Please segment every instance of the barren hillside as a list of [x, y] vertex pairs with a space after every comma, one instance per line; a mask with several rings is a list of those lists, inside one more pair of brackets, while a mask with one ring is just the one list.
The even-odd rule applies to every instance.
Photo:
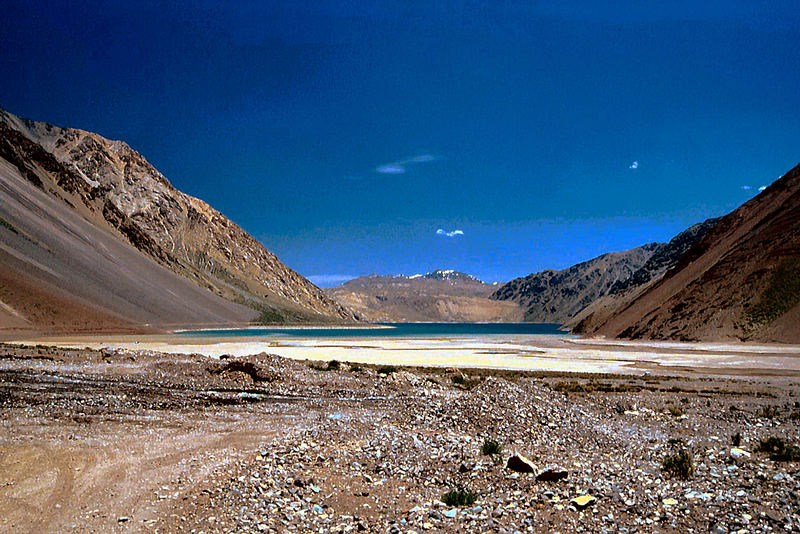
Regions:
[[[82, 307], [102, 309], [124, 323], [169, 321], [175, 323], [191, 318], [208, 322], [237, 322], [261, 315], [262, 320], [320, 322], [351, 320], [355, 317], [300, 275], [284, 265], [247, 232], [202, 201], [180, 192], [139, 154], [122, 141], [110, 141], [94, 133], [25, 120], [0, 110], [0, 156], [3, 166], [2, 214], [2, 261], [7, 265], [20, 264], [3, 272], [8, 280], [3, 290], [8, 294], [50, 293], [34, 279], [12, 283], [10, 278], [38, 272], [56, 272], [52, 262], [62, 262], [64, 270], [55, 281], [69, 274], [74, 284], [56, 288], [84, 301]], [[119, 256], [111, 256], [108, 247], [120, 248], [114, 241], [131, 246], [177, 276], [156, 292], [163, 299], [175, 298], [177, 303], [187, 296], [184, 291], [205, 295], [198, 301], [189, 298], [182, 307], [188, 310], [159, 316], [158, 306], [142, 306], [152, 314], [131, 314], [113, 296], [77, 290], [104, 287], [84, 263], [102, 265], [101, 260], [90, 260], [96, 254], [119, 264]], [[117, 269], [115, 285], [131, 284], [130, 291], [148, 292], [149, 269]], [[9, 311], [13, 306], [5, 301], [6, 323], [23, 324], [31, 318]], [[76, 225], [83, 229], [79, 241], [72, 242]], [[58, 257], [51, 254], [56, 244], [46, 240], [60, 239]], [[140, 306], [133, 292], [124, 301]], [[126, 260], [125, 265], [141, 264], [143, 259]], [[210, 309], [199, 310], [201, 302]], [[130, 278], [141, 274], [142, 280]]]

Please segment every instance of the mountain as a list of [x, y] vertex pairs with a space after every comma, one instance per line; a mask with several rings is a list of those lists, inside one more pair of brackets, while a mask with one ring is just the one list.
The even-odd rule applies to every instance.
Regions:
[[491, 294], [492, 299], [502, 301], [511, 301], [520, 305], [524, 310], [524, 320], [532, 322], [548, 322], [565, 323], [600, 297], [607, 294], [615, 284], [623, 283], [646, 264], [664, 245], [656, 243], [652, 243], [626, 251], [608, 253], [559, 271], [550, 269], [510, 281]]
[[659, 247], [643, 266], [627, 278], [616, 282], [612, 285], [607, 294], [597, 299], [565, 323], [565, 326], [572, 328], [573, 332], [580, 333], [592, 329], [594, 325], [602, 323], [608, 316], [634, 299], [654, 283], [661, 279], [667, 272], [676, 265], [686, 252], [710, 230], [714, 227], [719, 219], [713, 218], [697, 224], [675, 236], [669, 243]]
[[387, 276], [372, 275], [360, 277], [328, 290], [329, 294], [344, 306], [355, 311], [362, 317], [371, 321], [413, 322], [418, 321], [451, 322], [513, 322], [522, 320], [522, 311], [515, 303], [494, 301], [488, 298], [496, 286], [482, 281], [470, 275], [452, 270], [436, 270], [426, 274]]
[[585, 325], [584, 333], [611, 337], [692, 340], [735, 340], [800, 343], [800, 164], [751, 200], [721, 219], [699, 240], [691, 246], [674, 267], [637, 297], [599, 322]]
[[220, 323], [248, 321], [259, 316], [264, 320], [326, 322], [351, 320], [355, 317], [315, 286], [282, 263], [249, 234], [206, 203], [181, 192], [139, 154], [122, 141], [111, 141], [93, 133], [26, 120], [0, 110], [0, 258], [4, 286], [0, 293], [0, 325], [90, 328], [94, 321], [112, 326], [151, 324]]
[[437, 269], [435, 271], [421, 275], [413, 275], [408, 278], [412, 279], [417, 278], [422, 278], [434, 280], [460, 281], [465, 282], [476, 282], [480, 285], [481, 284], [486, 285], [481, 281], [471, 275], [450, 269], [446, 270]]

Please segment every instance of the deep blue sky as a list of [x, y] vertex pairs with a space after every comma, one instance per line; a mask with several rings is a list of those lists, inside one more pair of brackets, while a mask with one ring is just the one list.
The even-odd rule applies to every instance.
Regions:
[[481, 2], [391, 3], [358, 1], [253, 3], [190, 2], [178, 7], [145, 2], [58, 2], [5, 0], [0, 11], [0, 106], [25, 117], [91, 130], [130, 143], [180, 188], [207, 201], [256, 236], [290, 266], [317, 281], [371, 273], [417, 273], [441, 267], [466, 271], [489, 281], [504, 280], [548, 267], [561, 268], [601, 253], [667, 239], [692, 223], [728, 212], [800, 161], [800, 10], [795, 2], [653, 2]]

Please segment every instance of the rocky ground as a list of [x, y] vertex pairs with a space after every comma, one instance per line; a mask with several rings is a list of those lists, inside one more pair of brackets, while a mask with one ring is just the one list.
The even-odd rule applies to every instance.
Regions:
[[[196, 355], [177, 357], [151, 352], [106, 352], [0, 345], [0, 531], [9, 532], [464, 532], [776, 532], [800, 530], [798, 450], [792, 446], [800, 440], [798, 382], [792, 377], [764, 376], [741, 379], [637, 375], [562, 375], [496, 371], [386, 368], [292, 361], [268, 355], [218, 361]], [[446, 493], [467, 503], [443, 503]], [[760, 452], [760, 444], [772, 436], [768, 449]]]

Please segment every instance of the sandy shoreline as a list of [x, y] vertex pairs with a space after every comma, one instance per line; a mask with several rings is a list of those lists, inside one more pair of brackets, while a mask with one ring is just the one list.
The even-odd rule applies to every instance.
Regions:
[[100, 349], [149, 350], [173, 354], [201, 354], [215, 359], [224, 355], [239, 357], [262, 353], [269, 353], [296, 360], [339, 361], [367, 364], [567, 372], [585, 373], [660, 374], [710, 374], [730, 376], [800, 376], [800, 346], [729, 343], [693, 343], [605, 340], [539, 335], [485, 335], [440, 337], [377, 338], [314, 338], [289, 336], [254, 338], [235, 338], [215, 336], [185, 336], [166, 334], [145, 336], [125, 335], [64, 336], [27, 339], [14, 342], [19, 344]]

